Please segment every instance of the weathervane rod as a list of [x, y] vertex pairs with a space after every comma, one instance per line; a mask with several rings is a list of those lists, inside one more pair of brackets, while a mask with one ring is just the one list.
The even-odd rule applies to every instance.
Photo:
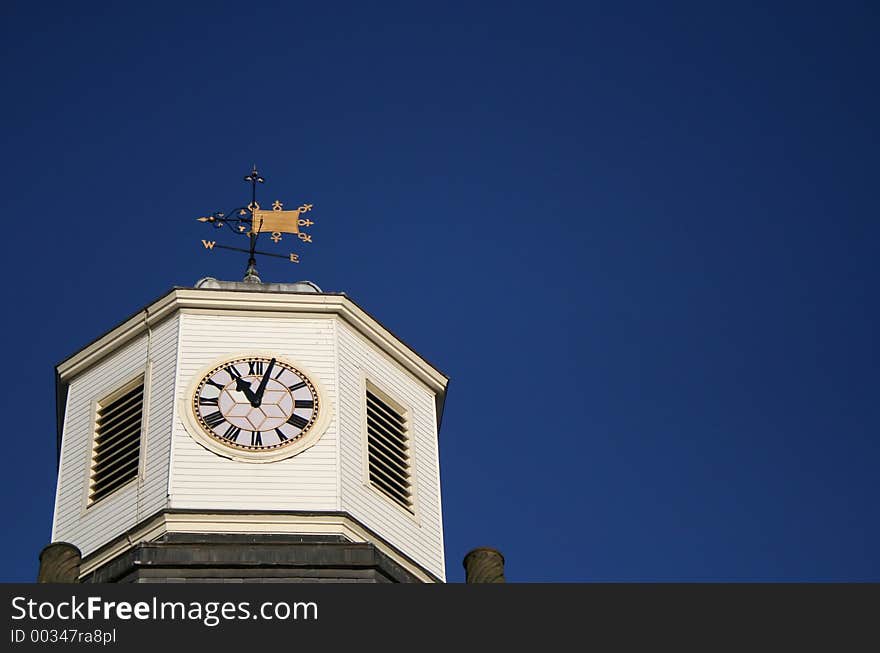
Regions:
[[256, 210], [259, 208], [256, 200], [256, 189], [257, 183], [263, 183], [265, 180], [259, 173], [254, 163], [251, 173], [243, 179], [252, 183], [252, 200], [249, 206], [251, 213], [251, 229], [249, 234], [250, 242], [249, 258], [244, 280], [254, 282], [260, 282], [256, 266], [255, 251], [258, 235], [258, 226], [256, 223]]

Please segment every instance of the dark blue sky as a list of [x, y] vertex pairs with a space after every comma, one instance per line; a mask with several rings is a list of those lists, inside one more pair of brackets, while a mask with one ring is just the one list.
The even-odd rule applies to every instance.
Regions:
[[472, 547], [491, 544], [505, 552], [510, 580], [880, 580], [878, 349], [878, 144], [878, 12], [873, 3], [234, 3], [102, 4], [6, 2], [1, 9], [3, 182], [6, 380], [0, 407], [7, 420], [2, 486], [7, 514], [0, 579], [32, 580], [40, 548], [49, 541], [55, 482], [54, 364], [175, 285], [191, 285], [202, 276], [240, 279], [245, 261], [236, 254], [204, 251], [199, 240], [209, 234], [194, 218], [248, 200], [243, 177], [255, 161], [267, 178], [262, 197], [314, 205], [314, 244], [300, 249], [304, 263], [260, 262], [264, 281], [314, 280], [327, 291], [344, 291], [452, 378], [440, 440], [448, 576], [461, 581], [461, 558]]

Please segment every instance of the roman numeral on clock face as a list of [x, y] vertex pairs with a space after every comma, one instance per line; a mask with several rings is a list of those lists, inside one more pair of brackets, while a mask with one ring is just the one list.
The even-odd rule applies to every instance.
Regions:
[[262, 445], [261, 433], [258, 431], [251, 431], [251, 445], [253, 446]]
[[279, 438], [279, 441], [282, 442], [288, 440], [288, 436], [287, 436], [282, 432], [280, 428], [275, 428], [275, 431]]
[[261, 361], [249, 361], [248, 364], [249, 369], [248, 371], [249, 375], [262, 375], [264, 370], [263, 371], [264, 363]]
[[306, 386], [305, 382], [300, 382], [293, 385], [287, 387], [291, 392], [297, 390]]
[[230, 365], [223, 369], [230, 375], [233, 380], [237, 378], [241, 378], [241, 374], [234, 365]]
[[223, 415], [219, 410], [207, 415], [206, 414], [203, 418], [206, 424], [213, 428], [226, 421]]
[[225, 431], [222, 438], [235, 442], [241, 430], [240, 428], [230, 424], [226, 431]]
[[212, 379], [208, 379], [206, 382], [207, 384], [217, 388], [220, 390], [223, 390], [225, 386], [216, 382]]
[[292, 425], [301, 430], [308, 424], [308, 420], [294, 413], [288, 418], [287, 423]]
[[219, 397], [209, 397], [199, 396], [199, 405], [206, 406], [218, 406]]
[[311, 409], [314, 408], [314, 399], [309, 399], [307, 400], [294, 400], [295, 408], [307, 408]]

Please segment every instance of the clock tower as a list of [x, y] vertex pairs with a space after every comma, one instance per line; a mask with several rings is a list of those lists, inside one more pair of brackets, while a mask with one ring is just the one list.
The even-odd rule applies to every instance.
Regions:
[[202, 279], [191, 288], [174, 288], [57, 365], [58, 475], [51, 544], [41, 554], [40, 580], [84, 582], [276, 582], [280, 581], [443, 582], [445, 578], [438, 439], [448, 378], [345, 294], [324, 292], [313, 283], [262, 284], [250, 268], [245, 283]]

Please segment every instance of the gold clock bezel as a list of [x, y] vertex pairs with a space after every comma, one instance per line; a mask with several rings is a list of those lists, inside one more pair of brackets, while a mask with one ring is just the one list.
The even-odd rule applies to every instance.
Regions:
[[[274, 462], [295, 456], [317, 443], [329, 424], [331, 409], [320, 383], [303, 366], [287, 357], [273, 352], [257, 351], [248, 351], [231, 354], [217, 359], [202, 368], [193, 375], [181, 400], [180, 410], [185, 428], [189, 435], [202, 446], [215, 454], [234, 460], [257, 463]], [[314, 413], [310, 422], [297, 438], [286, 444], [258, 449], [236, 444], [231, 444], [221, 441], [202, 421], [196, 411], [196, 404], [199, 390], [205, 381], [221, 367], [234, 363], [239, 363], [253, 358], [269, 360], [272, 358], [290, 368], [307, 383], [313, 393], [315, 401]]]

